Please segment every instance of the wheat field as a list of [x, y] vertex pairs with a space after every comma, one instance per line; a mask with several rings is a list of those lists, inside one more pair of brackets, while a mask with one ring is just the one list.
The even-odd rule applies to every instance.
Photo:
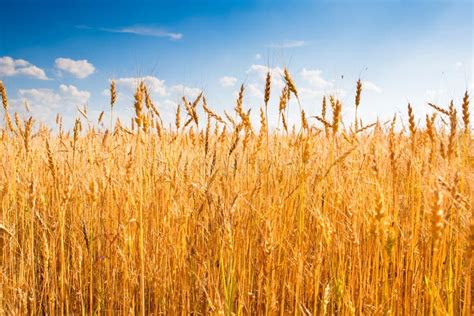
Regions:
[[[117, 92], [113, 80], [110, 87], [110, 112], [93, 119], [83, 110], [70, 131], [64, 130], [60, 116], [50, 128], [25, 115], [10, 113], [5, 85], [0, 85], [5, 116], [0, 143], [0, 314], [44, 314], [121, 315], [125, 314], [322, 315], [471, 315], [474, 232], [473, 216], [474, 155], [471, 136], [468, 91], [449, 105], [426, 105], [434, 114], [416, 118], [410, 104], [407, 108], [407, 123], [397, 116], [387, 122], [363, 123], [356, 110], [363, 105], [363, 85], [357, 81], [354, 104], [343, 104], [335, 96], [326, 96], [315, 114], [298, 110], [299, 94], [289, 72], [284, 70], [284, 91], [270, 91], [272, 74], [267, 75], [265, 93], [259, 111], [260, 122], [251, 121], [249, 108], [244, 104], [245, 86], [241, 87], [233, 113], [217, 113], [207, 103], [203, 93], [194, 100], [183, 100], [176, 112], [175, 124], [167, 128], [143, 81], [137, 85], [133, 107], [135, 113], [131, 126], [112, 119]], [[269, 128], [267, 112], [271, 93], [279, 96], [278, 129]], [[300, 124], [287, 127], [287, 111], [301, 111]], [[342, 107], [355, 107], [356, 118], [342, 122]]]

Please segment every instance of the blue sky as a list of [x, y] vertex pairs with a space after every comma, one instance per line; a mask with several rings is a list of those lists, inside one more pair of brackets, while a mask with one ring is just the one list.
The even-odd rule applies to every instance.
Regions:
[[[191, 97], [203, 89], [210, 105], [220, 113], [233, 108], [236, 91], [241, 82], [246, 84], [246, 107], [251, 107], [255, 116], [262, 104], [263, 76], [268, 67], [274, 75], [272, 104], [276, 106], [282, 83], [280, 72], [286, 66], [293, 75], [302, 96], [302, 104], [309, 116], [319, 114], [322, 94], [334, 94], [343, 100], [345, 119], [352, 121], [355, 83], [359, 75], [365, 84], [360, 112], [367, 121], [390, 117], [397, 112], [405, 112], [407, 102], [412, 103], [418, 116], [429, 111], [426, 102], [431, 101], [443, 104], [454, 98], [458, 103], [464, 90], [473, 90], [473, 1], [337, 1], [162, 1], [21, 1], [2, 0], [2, 18], [0, 22], [0, 78], [7, 87], [13, 110], [24, 111], [22, 103], [27, 100], [34, 116], [49, 123], [58, 111], [70, 121], [77, 113], [77, 105], [87, 104], [91, 117], [109, 108], [107, 90], [110, 78], [117, 80], [120, 94], [116, 112], [124, 121], [131, 115], [132, 89], [140, 77], [152, 88], [154, 99], [169, 122], [183, 92]], [[295, 111], [291, 115], [295, 121], [299, 114]]]

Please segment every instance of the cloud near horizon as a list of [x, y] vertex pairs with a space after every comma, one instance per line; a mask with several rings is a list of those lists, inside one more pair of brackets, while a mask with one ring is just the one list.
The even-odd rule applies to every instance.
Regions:
[[237, 80], [237, 78], [230, 76], [224, 76], [219, 79], [220, 86], [221, 85], [223, 87], [232, 87], [236, 84]]
[[[17, 97], [11, 100], [13, 111], [30, 116], [45, 123], [53, 123], [55, 117], [58, 113], [62, 115], [67, 122], [73, 119], [76, 110], [78, 106], [83, 106], [87, 104], [91, 95], [90, 91], [80, 90], [73, 85], [60, 84], [57, 89], [42, 88], [24, 89], [19, 89], [17, 92]], [[28, 105], [29, 110], [27, 113], [24, 106], [25, 101]]]
[[57, 92], [52, 89], [41, 88], [39, 89], [18, 89], [18, 95], [22, 101], [26, 101], [35, 106], [58, 109], [64, 109], [65, 106], [73, 105], [74, 106], [83, 105], [87, 103], [91, 94], [87, 91], [82, 91], [72, 85], [61, 84], [59, 87], [59, 91]]
[[167, 96], [167, 90], [165, 84], [165, 80], [162, 80], [154, 76], [145, 76], [143, 77], [126, 77], [115, 79], [116, 84], [125, 88], [128, 90], [134, 92], [140, 82], [143, 81], [146, 86], [151, 93], [154, 93], [160, 96]]
[[362, 82], [362, 88], [363, 90], [372, 91], [379, 94], [382, 93], [382, 89], [379, 86], [372, 82], [367, 80]]
[[321, 73], [322, 75], [322, 71], [318, 69], [314, 70], [303, 68], [300, 74], [302, 77], [304, 79], [311, 85], [314, 87], [323, 89], [324, 88], [332, 87], [333, 85], [331, 82], [326, 80], [322, 78]]
[[170, 91], [180, 97], [184, 95], [185, 96], [193, 99], [197, 97], [202, 91], [202, 90], [198, 88], [185, 86], [181, 84], [177, 84], [170, 87]]
[[0, 77], [3, 76], [7, 77], [14, 76], [25, 76], [36, 79], [43, 80], [47, 80], [49, 79], [46, 75], [43, 69], [40, 68], [23, 59], [14, 59], [8, 56], [3, 56], [5, 57], [0, 57]]

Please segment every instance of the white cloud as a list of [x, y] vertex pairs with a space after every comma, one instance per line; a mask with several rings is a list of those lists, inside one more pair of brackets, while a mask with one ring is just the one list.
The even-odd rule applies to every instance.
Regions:
[[179, 40], [183, 38], [183, 34], [175, 32], [169, 32], [164, 30], [160, 28], [149, 26], [128, 26], [130, 27], [114, 28], [101, 28], [100, 30], [108, 32], [117, 33], [125, 33], [139, 35], [143, 36], [160, 37], [166, 37], [172, 40]]
[[173, 93], [177, 94], [179, 96], [183, 96], [183, 95], [190, 98], [196, 98], [202, 91], [202, 90], [198, 88], [188, 87], [181, 84], [177, 85], [174, 85], [170, 87], [170, 91]]
[[274, 43], [270, 45], [269, 46], [269, 47], [276, 48], [291, 48], [307, 46], [309, 44], [305, 41], [301, 40], [291, 40], [293, 41], [288, 41], [280, 43]]
[[447, 90], [445, 89], [428, 89], [430, 90], [426, 90], [426, 95], [430, 101], [437, 100], [444, 98], [447, 96]]
[[262, 56], [260, 56], [262, 55], [258, 53], [255, 55], [255, 59], [260, 60]]
[[260, 77], [264, 79], [268, 71], [269, 72], [276, 72], [283, 73], [281, 68], [278, 67], [274, 68], [270, 68], [266, 66], [258, 64], [252, 64], [248, 70], [247, 71], [248, 74], [256, 74]]
[[143, 81], [151, 93], [155, 93], [160, 96], [164, 96], [167, 94], [166, 90], [165, 81], [153, 76], [147, 76], [143, 77], [129, 77], [116, 79], [115, 81], [118, 86], [122, 86], [131, 91], [134, 91], [139, 83]]
[[165, 122], [174, 122], [175, 120], [176, 110], [178, 106], [181, 102], [177, 100], [175, 101], [169, 99], [165, 99], [162, 101], [158, 102], [157, 106], [159, 111], [160, 111], [160, 114]]
[[53, 124], [56, 113], [61, 113], [64, 117], [66, 121], [70, 121], [73, 117], [77, 107], [85, 105], [89, 100], [91, 94], [87, 91], [78, 90], [74, 85], [60, 85], [58, 90], [50, 89], [18, 89], [17, 99], [12, 99], [12, 110], [21, 113], [26, 114], [25, 109], [23, 105], [26, 101], [31, 112], [26, 115], [30, 115], [35, 118], [48, 124]]
[[329, 96], [331, 95], [336, 97], [341, 98], [345, 97], [346, 93], [346, 91], [340, 88], [324, 90], [319, 89], [307, 88], [300, 88], [298, 90], [302, 101], [312, 102], [316, 99], [322, 98], [324, 96]]
[[322, 88], [327, 88], [332, 86], [332, 83], [322, 78], [321, 73], [322, 75], [322, 70], [308, 70], [304, 67], [300, 73], [303, 79], [304, 79], [311, 85], [314, 87], [324, 89]]
[[67, 85], [61, 84], [59, 88], [61, 92], [64, 96], [68, 96], [77, 100], [82, 104], [86, 103], [89, 99], [91, 94], [87, 91], [82, 91], [78, 90], [76, 86], [71, 85]]
[[237, 80], [237, 78], [229, 76], [224, 76], [219, 79], [219, 82], [222, 87], [232, 87], [236, 84]]
[[253, 97], [259, 98], [263, 99], [263, 92], [254, 84], [249, 84], [248, 86], [247, 84], [246, 91], [248, 92], [248, 96]]
[[369, 81], [363, 81], [362, 84], [362, 89], [368, 91], [372, 91], [376, 93], [382, 93], [382, 89], [374, 83]]
[[28, 66], [30, 63], [25, 60], [21, 59], [16, 59], [18, 60], [14, 60], [14, 64], [17, 66], [24, 67]]
[[32, 65], [22, 68], [19, 69], [18, 72], [21, 75], [25, 75], [30, 77], [35, 78], [42, 80], [46, 80], [48, 79], [46, 75], [45, 74], [44, 70], [43, 70], [36, 66]]
[[59, 93], [51, 89], [20, 89], [18, 92], [19, 97], [23, 100], [28, 102], [31, 106], [41, 108], [47, 108], [62, 109], [66, 106], [74, 106], [83, 105], [87, 103], [90, 97], [90, 92], [78, 90], [74, 85], [65, 85], [61, 84], [59, 87]]
[[45, 73], [44, 70], [32, 64], [25, 60], [21, 59], [14, 59], [8, 56], [3, 56], [5, 57], [0, 57], [0, 76], [20, 76], [22, 75], [42, 80], [49, 80]]
[[326, 94], [325, 93], [324, 91], [320, 90], [313, 89], [309, 88], [299, 88], [298, 91], [302, 100], [304, 101], [308, 100], [312, 100], [312, 99], [321, 97]]
[[160, 103], [163, 108], [167, 111], [174, 114], [178, 105], [179, 104], [171, 100], [167, 99]]
[[95, 72], [95, 67], [90, 63], [86, 60], [73, 60], [69, 58], [57, 58], [55, 61], [55, 67], [60, 70], [69, 73], [78, 78], [82, 79], [87, 77]]
[[50, 107], [55, 108], [59, 105], [61, 98], [62, 97], [51, 89], [20, 89], [18, 92], [19, 97], [30, 104], [30, 106], [44, 106], [48, 108]]
[[253, 64], [247, 71], [246, 73], [251, 76], [256, 76], [255, 80], [256, 79], [259, 84], [264, 84], [265, 82], [267, 73], [270, 72], [272, 76], [272, 87], [280, 90], [284, 87], [283, 76], [283, 69], [279, 67], [270, 68], [266, 66], [257, 64]]

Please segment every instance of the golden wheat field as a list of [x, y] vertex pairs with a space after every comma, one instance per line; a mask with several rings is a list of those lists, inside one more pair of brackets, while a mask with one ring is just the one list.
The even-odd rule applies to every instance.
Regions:
[[[364, 123], [357, 115], [351, 122], [341, 122], [341, 108], [363, 106], [363, 87], [360, 81], [354, 85], [356, 96], [353, 104], [343, 104], [334, 96], [327, 95], [314, 114], [301, 111], [300, 125], [287, 127], [286, 118], [289, 102], [297, 112], [298, 90], [289, 72], [284, 70], [284, 91], [270, 91], [272, 75], [267, 74], [265, 94], [259, 109], [260, 122], [254, 123], [243, 100], [246, 91], [243, 85], [235, 103], [235, 113], [216, 113], [201, 94], [194, 100], [184, 100], [177, 109], [175, 126], [166, 127], [143, 82], [137, 85], [133, 107], [135, 114], [132, 125], [104, 122], [104, 113], [93, 119], [83, 112], [70, 131], [63, 129], [59, 115], [56, 126], [47, 127], [26, 116], [10, 113], [5, 84], [0, 84], [5, 120], [1, 131], [0, 170], [0, 314], [95, 314], [118, 315], [130, 314], [319, 315], [471, 315], [474, 232], [473, 217], [474, 151], [469, 124], [469, 92], [447, 105], [429, 104], [434, 114], [416, 119], [409, 104], [407, 108], [408, 122], [395, 115], [392, 121]], [[270, 94], [279, 95], [279, 130], [270, 129], [266, 116]], [[110, 107], [112, 117], [117, 91], [112, 80]]]

